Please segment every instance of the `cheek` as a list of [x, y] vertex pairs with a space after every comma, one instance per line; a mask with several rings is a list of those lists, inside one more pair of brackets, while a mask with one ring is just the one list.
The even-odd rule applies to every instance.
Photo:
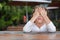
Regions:
[[43, 18], [39, 19], [43, 21], [44, 19]]

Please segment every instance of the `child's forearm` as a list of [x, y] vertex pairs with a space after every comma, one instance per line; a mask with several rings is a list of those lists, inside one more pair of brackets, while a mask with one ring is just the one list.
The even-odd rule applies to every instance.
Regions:
[[34, 22], [35, 21], [37, 17], [32, 17], [30, 20], [33, 24]]
[[47, 17], [49, 16], [45, 16], [44, 19], [46, 24], [48, 24], [52, 21]]

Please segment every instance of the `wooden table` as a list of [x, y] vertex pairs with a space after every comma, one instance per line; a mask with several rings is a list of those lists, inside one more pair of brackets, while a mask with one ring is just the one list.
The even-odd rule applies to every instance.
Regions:
[[0, 40], [60, 40], [60, 31], [58, 31], [54, 33], [25, 33], [21, 31], [0, 31]]

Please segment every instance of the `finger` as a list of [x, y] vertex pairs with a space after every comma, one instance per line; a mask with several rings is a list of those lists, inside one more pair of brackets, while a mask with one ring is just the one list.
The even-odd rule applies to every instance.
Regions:
[[38, 9], [39, 8], [35, 8], [35, 13]]
[[39, 10], [38, 10], [40, 14], [42, 11], [43, 11], [41, 6], [40, 8], [39, 6]]
[[42, 10], [42, 7], [39, 7], [39, 10]]
[[43, 7], [42, 9], [45, 11], [47, 11], [46, 8]]

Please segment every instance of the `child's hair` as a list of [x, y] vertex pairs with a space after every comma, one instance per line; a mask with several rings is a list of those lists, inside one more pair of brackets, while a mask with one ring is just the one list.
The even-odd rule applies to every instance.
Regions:
[[[47, 12], [48, 13], [48, 11], [45, 7], [38, 5], [34, 7], [33, 10], [32, 15], [33, 17], [33, 13], [34, 13], [36, 8], [40, 7], [45, 9]], [[48, 15], [49, 14], [47, 14], [47, 15]]]
[[44, 8], [48, 13], [48, 10], [43, 6], [38, 5], [33, 8], [33, 12], [31, 13], [34, 13], [36, 8], [40, 7]]

